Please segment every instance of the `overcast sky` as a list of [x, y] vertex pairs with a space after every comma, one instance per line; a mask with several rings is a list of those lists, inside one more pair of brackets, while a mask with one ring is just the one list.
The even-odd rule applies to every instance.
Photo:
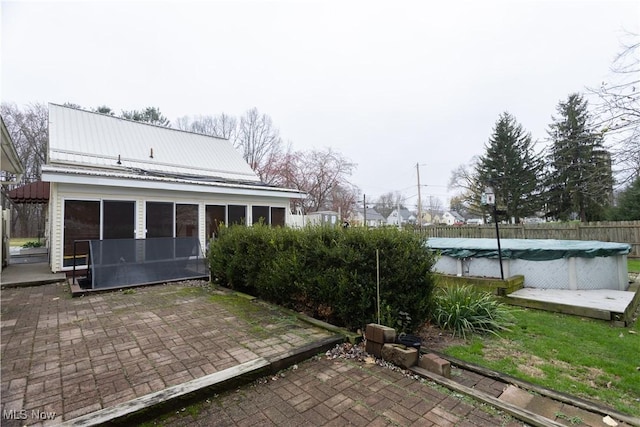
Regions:
[[213, 115], [224, 112], [238, 117], [253, 106], [271, 116], [283, 139], [297, 150], [331, 147], [358, 164], [353, 181], [370, 199], [389, 191], [400, 191], [414, 204], [417, 193], [415, 164], [419, 162], [423, 196], [438, 196], [448, 205], [447, 185], [452, 169], [482, 153], [500, 112], [509, 111], [542, 146], [556, 105], [571, 93], [594, 87], [611, 77], [610, 68], [627, 31], [640, 32], [640, 1], [439, 1], [247, 1], [230, 1], [52, 2], [2, 1], [1, 68], [1, 100], [22, 105], [34, 102], [73, 102], [89, 109], [104, 104], [117, 111], [156, 106], [171, 120], [187, 115]]

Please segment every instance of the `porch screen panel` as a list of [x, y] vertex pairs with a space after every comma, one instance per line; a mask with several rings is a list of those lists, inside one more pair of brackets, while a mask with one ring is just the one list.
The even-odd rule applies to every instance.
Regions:
[[103, 201], [103, 239], [120, 239], [135, 238], [135, 201]]
[[218, 233], [220, 225], [226, 223], [226, 206], [222, 205], [207, 205], [205, 208], [206, 234], [207, 240], [216, 237]]
[[246, 225], [246, 220], [247, 206], [239, 205], [228, 205], [228, 214], [229, 218], [228, 221], [228, 225]]
[[[73, 266], [74, 241], [79, 240], [87, 240], [100, 239], [100, 201], [93, 201], [66, 200], [64, 206], [64, 221], [63, 240], [64, 244], [63, 257], [63, 266], [68, 267]], [[76, 266], [81, 265], [86, 265], [89, 251], [88, 243], [85, 242], [76, 244]]]
[[262, 220], [262, 223], [267, 225], [270, 224], [269, 217], [269, 206], [252, 206], [252, 223], [255, 224]]
[[169, 259], [174, 257], [174, 252], [173, 245], [160, 244], [154, 241], [155, 238], [159, 238], [174, 237], [174, 204], [170, 202], [146, 202], [146, 225], [147, 231], [146, 235], [144, 260], [148, 261], [159, 261]]
[[279, 226], [284, 227], [285, 225], [285, 208], [277, 207], [271, 207], [271, 225], [275, 227], [275, 226]]
[[176, 216], [175, 221], [176, 233], [176, 237], [198, 237], [198, 205], [182, 204], [176, 204]]
[[135, 246], [135, 205], [135, 201], [123, 201], [105, 200], [103, 203], [103, 230], [102, 235], [105, 240], [121, 239], [120, 243], [111, 245], [115, 250], [101, 252], [102, 259], [99, 260], [93, 259], [94, 263], [99, 262], [107, 264], [129, 263], [134, 262], [136, 257]]
[[195, 247], [193, 243], [195, 239], [179, 239], [177, 238], [198, 237], [198, 205], [184, 204], [176, 204], [175, 209], [175, 231], [177, 239], [175, 241], [176, 257], [188, 257], [195, 256], [200, 249]]
[[146, 227], [147, 229], [146, 238], [165, 237], [174, 237], [173, 232], [174, 226], [173, 203], [168, 202], [146, 202]]

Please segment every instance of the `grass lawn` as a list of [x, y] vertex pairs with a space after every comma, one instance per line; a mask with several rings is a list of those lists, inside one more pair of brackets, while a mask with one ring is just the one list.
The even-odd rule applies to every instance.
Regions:
[[10, 241], [10, 246], [22, 247], [25, 243], [30, 242], [37, 242], [40, 240], [36, 237], [32, 237], [28, 238], [11, 238]]
[[530, 309], [514, 309], [515, 325], [510, 332], [501, 332], [501, 337], [487, 336], [475, 336], [464, 345], [451, 347], [443, 351], [454, 357], [499, 371], [542, 386], [604, 404], [631, 415], [640, 416], [640, 328], [637, 321], [629, 328], [612, 327], [608, 322]]
[[628, 259], [628, 270], [629, 272], [633, 272], [640, 273], [640, 259]]

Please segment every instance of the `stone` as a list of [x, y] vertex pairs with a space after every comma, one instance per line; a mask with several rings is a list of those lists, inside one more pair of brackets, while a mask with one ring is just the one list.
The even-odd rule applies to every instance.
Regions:
[[414, 348], [408, 348], [405, 346], [399, 344], [385, 343], [382, 348], [381, 354], [383, 359], [396, 365], [406, 369], [417, 364], [418, 360], [418, 351]]
[[365, 346], [365, 351], [369, 354], [373, 355], [377, 357], [381, 357], [381, 352], [383, 345], [384, 344], [374, 342], [369, 340], [367, 340]]
[[382, 344], [387, 343], [391, 343], [395, 342], [396, 336], [396, 332], [393, 328], [382, 325], [372, 323], [367, 325], [366, 330], [366, 337], [367, 341], [371, 341]]
[[419, 361], [419, 367], [429, 371], [447, 378], [451, 378], [451, 367], [450, 362], [432, 353], [422, 355]]

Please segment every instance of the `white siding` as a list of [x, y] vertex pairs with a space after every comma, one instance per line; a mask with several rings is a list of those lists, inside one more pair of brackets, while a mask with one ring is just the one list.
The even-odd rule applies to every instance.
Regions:
[[64, 200], [131, 200], [136, 201], [136, 238], [145, 238], [145, 207], [147, 201], [185, 203], [198, 205], [199, 215], [198, 233], [204, 254], [207, 242], [206, 238], [205, 209], [206, 205], [242, 205], [247, 206], [247, 224], [251, 224], [251, 207], [255, 205], [288, 208], [289, 203], [287, 199], [276, 197], [250, 197], [239, 195], [233, 195], [209, 193], [197, 193], [155, 190], [143, 190], [131, 188], [90, 186], [79, 184], [69, 184], [51, 183], [52, 195], [50, 201], [51, 209], [55, 212], [52, 216], [51, 234], [51, 263], [52, 271], [56, 272], [62, 269], [63, 234], [64, 214]]

